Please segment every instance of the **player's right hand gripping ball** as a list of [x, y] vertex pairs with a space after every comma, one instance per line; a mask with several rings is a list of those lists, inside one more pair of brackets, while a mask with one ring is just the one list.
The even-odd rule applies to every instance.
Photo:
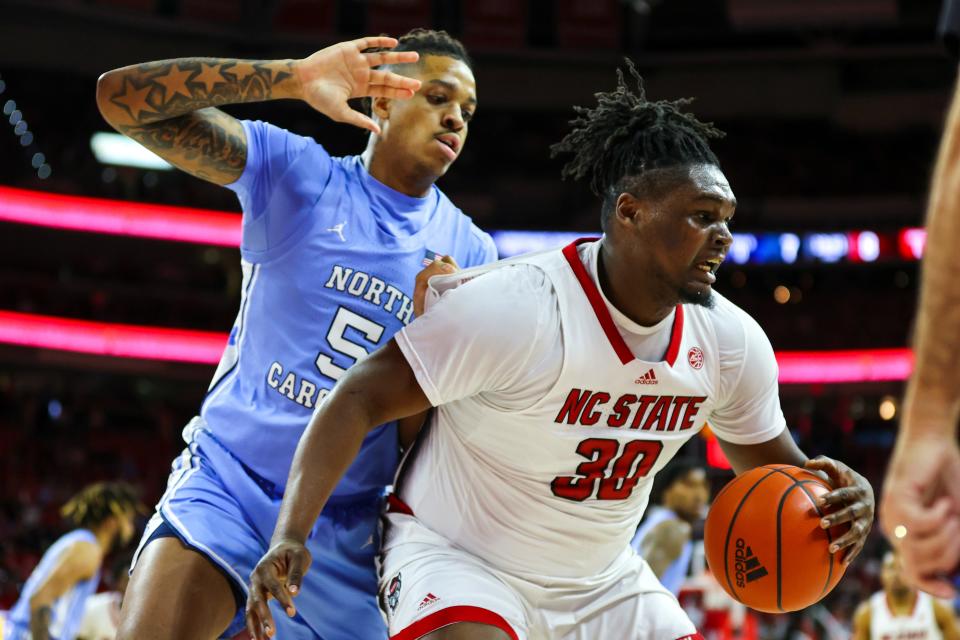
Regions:
[[837, 585], [845, 570], [839, 554], [829, 554], [829, 544], [848, 529], [847, 523], [825, 530], [819, 525], [824, 512], [817, 504], [819, 497], [833, 490], [827, 482], [810, 471], [789, 465], [767, 465], [742, 474], [727, 484], [715, 498], [706, 520], [704, 538], [705, 552], [711, 571], [721, 585], [734, 599], [756, 610], [774, 613], [800, 610], [821, 600]]

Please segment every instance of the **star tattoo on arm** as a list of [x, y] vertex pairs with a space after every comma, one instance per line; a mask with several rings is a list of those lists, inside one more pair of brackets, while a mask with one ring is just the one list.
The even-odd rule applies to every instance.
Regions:
[[183, 58], [179, 59], [147, 63], [122, 70], [123, 76], [114, 94], [108, 98], [111, 103], [123, 109], [135, 125], [142, 125], [177, 117], [193, 111], [213, 106], [268, 100], [277, 97], [286, 97], [284, 93], [276, 95], [281, 88], [288, 93], [294, 77], [292, 60], [276, 61], [257, 61], [211, 58]]
[[299, 97], [300, 87], [293, 70], [294, 60], [261, 61], [213, 58], [179, 58], [125, 67], [104, 74], [98, 83], [98, 104], [105, 118], [116, 129], [159, 155], [175, 166], [199, 178], [218, 184], [229, 184], [241, 175], [246, 164], [247, 142], [242, 123], [218, 107], [222, 105]]
[[207, 93], [210, 94], [216, 85], [226, 83], [226, 79], [222, 76], [220, 71], [222, 65], [209, 65], [205, 63], [201, 63], [201, 72], [192, 81], [203, 84]]
[[148, 97], [153, 88], [150, 84], [141, 87], [137, 87], [130, 78], [125, 78], [123, 83], [122, 92], [111, 97], [111, 102], [125, 109], [133, 120], [138, 121], [143, 112], [156, 113], [155, 108], [148, 103]]
[[178, 95], [181, 95], [187, 98], [193, 97], [187, 84], [195, 72], [182, 69], [174, 63], [165, 74], [154, 77], [153, 82], [161, 85], [165, 88], [164, 99], [164, 104]]

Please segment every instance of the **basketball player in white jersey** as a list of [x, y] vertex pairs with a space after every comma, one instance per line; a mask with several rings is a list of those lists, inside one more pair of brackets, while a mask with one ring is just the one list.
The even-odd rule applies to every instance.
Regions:
[[397, 640], [672, 639], [698, 637], [694, 625], [629, 544], [647, 502], [653, 476], [708, 419], [737, 473], [768, 463], [794, 464], [825, 472], [837, 489], [824, 497], [834, 510], [821, 524], [851, 523], [850, 531], [829, 545], [839, 561], [848, 561], [860, 550], [873, 518], [873, 494], [868, 482], [841, 462], [821, 458], [809, 462], [786, 430], [777, 395], [777, 369], [772, 348], [756, 322], [710, 288], [733, 238], [727, 228], [737, 202], [707, 143], [720, 132], [679, 109], [685, 102], [650, 102], [627, 87], [622, 76], [616, 91], [599, 95], [596, 109], [579, 108], [573, 131], [556, 149], [576, 154], [564, 173], [588, 177], [603, 200], [604, 238], [431, 280], [427, 311], [382, 348], [352, 368], [313, 417], [298, 446], [270, 549], [253, 572], [247, 611], [248, 628], [257, 640], [274, 633], [267, 602], [273, 596], [291, 616], [310, 557], [304, 543], [320, 510], [371, 427], [387, 420], [436, 408], [398, 473], [382, 546], [381, 602], [391, 637]]
[[926, 593], [914, 589], [904, 582], [902, 560], [897, 553], [891, 551], [884, 555], [881, 576], [883, 589], [861, 604], [856, 611], [854, 622], [854, 640], [960, 640], [954, 614], [950, 607]]

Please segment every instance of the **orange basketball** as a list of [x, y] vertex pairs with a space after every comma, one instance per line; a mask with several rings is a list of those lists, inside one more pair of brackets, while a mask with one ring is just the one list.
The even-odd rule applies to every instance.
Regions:
[[834, 588], [842, 576], [845, 568], [840, 560], [842, 553], [829, 554], [829, 544], [848, 529], [847, 523], [824, 531], [819, 525], [823, 512], [817, 504], [818, 497], [833, 490], [821, 477], [801, 468], [787, 465], [770, 465], [754, 469], [735, 478], [720, 491], [711, 505], [705, 526], [704, 542], [706, 558], [713, 574], [727, 593], [740, 602], [756, 610], [774, 613], [800, 610], [820, 600]]

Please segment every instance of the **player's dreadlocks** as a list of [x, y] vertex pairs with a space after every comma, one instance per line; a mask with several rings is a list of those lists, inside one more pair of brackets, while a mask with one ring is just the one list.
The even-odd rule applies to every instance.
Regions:
[[61, 509], [61, 515], [78, 527], [89, 528], [98, 526], [110, 517], [115, 515], [119, 516], [133, 511], [145, 514], [146, 510], [139, 500], [137, 492], [131, 485], [121, 482], [103, 482], [93, 484], [83, 489], [66, 503]]
[[680, 110], [692, 102], [692, 98], [651, 102], [646, 97], [643, 79], [630, 59], [626, 59], [628, 70], [639, 88], [635, 93], [627, 84], [622, 69], [617, 69], [618, 84], [614, 91], [596, 93], [597, 105], [593, 107], [574, 106], [577, 117], [570, 121], [574, 129], [551, 148], [551, 157], [564, 153], [572, 153], [574, 157], [562, 169], [562, 178], [588, 179], [592, 191], [604, 200], [604, 213], [609, 211], [620, 192], [659, 186], [653, 183], [655, 170], [702, 163], [719, 165], [719, 161], [709, 147], [709, 141], [726, 135], [710, 123], [701, 122], [692, 114]]

